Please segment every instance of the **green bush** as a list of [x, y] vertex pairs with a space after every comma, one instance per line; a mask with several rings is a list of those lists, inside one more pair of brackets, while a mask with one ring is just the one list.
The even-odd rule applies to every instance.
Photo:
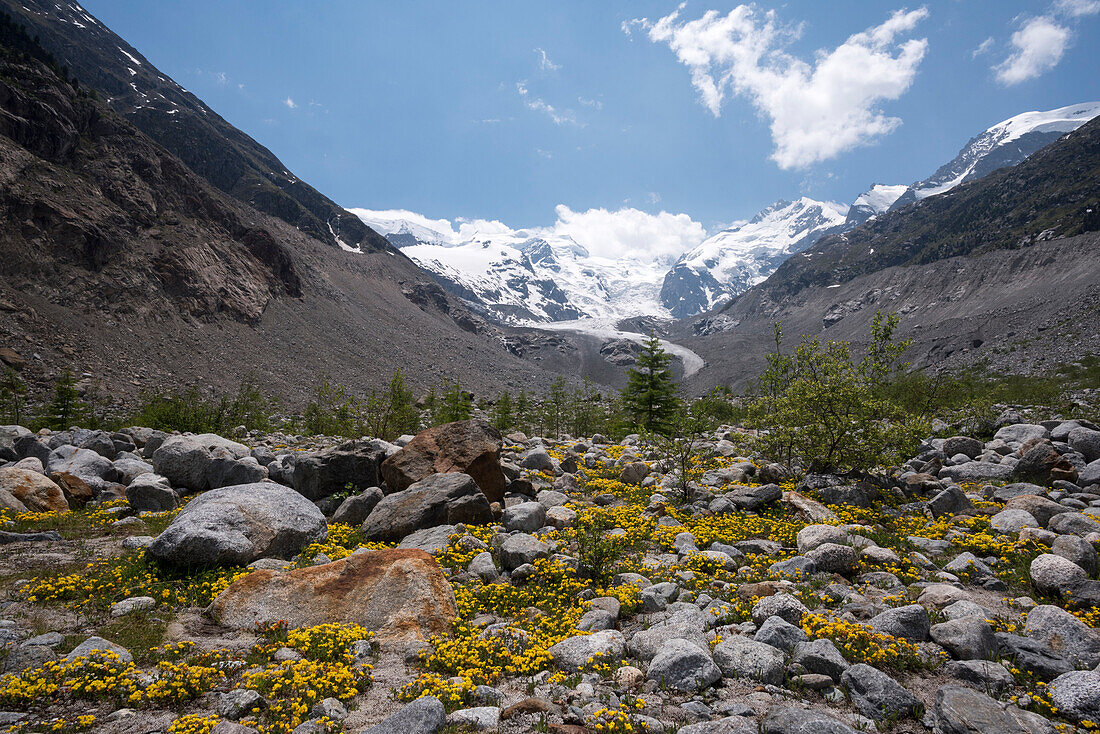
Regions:
[[854, 361], [849, 343], [804, 338], [793, 354], [782, 353], [782, 325], [775, 324], [776, 351], [768, 355], [768, 365], [760, 380], [760, 394], [750, 405], [747, 416], [749, 425], [767, 431], [760, 439], [765, 454], [790, 466], [800, 463], [805, 470], [814, 472], [865, 473], [882, 466], [899, 463], [912, 454], [929, 430], [929, 422], [921, 415], [909, 411], [890, 395], [890, 384], [903, 367], [899, 358], [910, 342], [895, 343], [892, 338], [898, 322], [897, 314], [883, 315], [880, 311], [873, 321], [867, 354], [861, 361]]
[[273, 416], [277, 403], [264, 395], [255, 379], [244, 378], [233, 395], [206, 397], [195, 387], [176, 392], [156, 391], [143, 395], [138, 408], [126, 421], [132, 425], [138, 425], [165, 431], [228, 434], [241, 425], [247, 430], [271, 430], [274, 420]]

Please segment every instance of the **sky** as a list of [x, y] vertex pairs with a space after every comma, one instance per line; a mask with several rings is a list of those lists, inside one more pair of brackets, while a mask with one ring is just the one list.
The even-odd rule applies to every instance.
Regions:
[[455, 225], [486, 219], [514, 227], [584, 228], [619, 248], [683, 249], [734, 220], [745, 219], [778, 199], [811, 198], [849, 203], [873, 183], [906, 184], [925, 178], [986, 127], [1016, 114], [1100, 99], [1100, 0], [939, 0], [920, 5], [848, 0], [771, 3], [558, 0], [554, 2], [411, 0], [407, 2], [200, 0], [86, 0], [86, 8], [219, 114], [272, 150], [297, 175], [345, 207], [407, 211]]

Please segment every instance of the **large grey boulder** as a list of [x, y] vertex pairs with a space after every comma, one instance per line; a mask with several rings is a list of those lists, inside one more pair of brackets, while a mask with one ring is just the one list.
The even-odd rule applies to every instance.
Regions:
[[1033, 516], [1042, 527], [1046, 527], [1054, 515], [1073, 511], [1069, 508], [1042, 496], [1025, 494], [1014, 497], [1007, 501], [1003, 510], [1018, 509], [1023, 510]]
[[152, 464], [155, 472], [167, 478], [173, 487], [180, 487], [193, 491], [202, 491], [208, 488], [207, 470], [213, 458], [210, 450], [190, 436], [170, 436], [152, 453]]
[[488, 500], [470, 476], [460, 473], [431, 475], [401, 491], [388, 495], [371, 511], [362, 527], [365, 538], [370, 541], [393, 542], [398, 541], [418, 530], [443, 525], [455, 525], [459, 523], [478, 525], [492, 522], [492, 514]]
[[552, 646], [548, 651], [555, 665], [565, 670], [576, 671], [584, 667], [593, 656], [598, 654], [612, 658], [619, 658], [624, 654], [625, 642], [622, 633], [616, 630], [606, 630], [595, 633], [568, 638]]
[[647, 678], [656, 682], [660, 685], [677, 691], [694, 692], [707, 688], [722, 679], [722, 672], [711, 658], [709, 652], [693, 643], [683, 639], [672, 639], [664, 643], [650, 663], [647, 673]]
[[63, 473], [70, 474], [80, 479], [92, 489], [93, 493], [98, 494], [104, 487], [106, 483], [106, 478], [112, 470], [112, 465], [109, 460], [92, 450], [77, 448], [70, 446], [63, 446], [50, 453], [49, 458], [45, 465], [46, 474]]
[[998, 645], [992, 629], [984, 619], [976, 616], [966, 616], [930, 626], [930, 635], [935, 642], [946, 649], [954, 658], [963, 660], [984, 659], [992, 659], [998, 653]]
[[714, 661], [726, 678], [747, 678], [766, 684], [780, 685], [783, 681], [785, 656], [782, 651], [771, 645], [744, 637], [735, 636], [727, 640], [723, 640], [713, 650]]
[[1043, 594], [1054, 595], [1064, 595], [1080, 585], [1088, 579], [1084, 570], [1073, 562], [1059, 555], [1045, 553], [1036, 557], [1031, 563], [1029, 573], [1032, 583], [1037, 591]]
[[1012, 467], [1004, 464], [998, 464], [987, 462], [972, 461], [962, 464], [942, 468], [938, 474], [938, 478], [956, 481], [1007, 480], [1012, 476]]
[[130, 651], [118, 644], [97, 636], [92, 636], [83, 641], [65, 656], [65, 659], [70, 661], [90, 654], [96, 652], [106, 652], [116, 654], [122, 662], [133, 662], [133, 657]]
[[225, 449], [219, 448], [212, 451], [212, 457], [207, 469], [207, 487], [214, 488], [259, 482], [268, 478], [268, 471], [253, 456], [248, 456], [238, 459]]
[[1096, 520], [1082, 512], [1069, 512], [1058, 514], [1052, 517], [1047, 525], [1047, 529], [1060, 535], [1075, 535], [1083, 538], [1092, 533], [1100, 533], [1100, 524]]
[[994, 434], [994, 440], [1003, 441], [1014, 449], [1032, 439], [1041, 439], [1050, 437], [1049, 431], [1043, 425], [1019, 423], [1002, 427]]
[[133, 510], [138, 512], [145, 511], [159, 512], [174, 509], [178, 504], [178, 496], [166, 478], [151, 472], [147, 472], [133, 479], [126, 488], [126, 497]]
[[427, 696], [415, 700], [385, 719], [380, 723], [366, 729], [362, 734], [436, 734], [442, 730], [446, 724], [446, 713], [444, 705], [437, 697]]
[[782, 496], [782, 489], [776, 484], [767, 484], [756, 487], [739, 487], [724, 495], [736, 508], [741, 510], [758, 511], [778, 501]]
[[972, 459], [980, 455], [984, 448], [983, 442], [977, 439], [963, 436], [954, 436], [944, 440], [943, 451], [946, 456], [951, 457], [961, 453]]
[[373, 510], [382, 500], [384, 496], [380, 488], [376, 487], [371, 487], [361, 493], [347, 497], [338, 507], [332, 517], [332, 523], [341, 523], [360, 527]]
[[1021, 670], [1028, 671], [1040, 680], [1048, 682], [1060, 675], [1074, 669], [1074, 665], [1065, 657], [1055, 652], [1043, 641], [1005, 632], [997, 632], [996, 636], [1001, 657], [1013, 661], [1014, 666]]
[[985, 660], [954, 660], [949, 662], [943, 667], [946, 673], [983, 691], [998, 694], [1015, 685], [1015, 678], [1001, 663]]
[[1083, 427], [1078, 427], [1069, 432], [1067, 441], [1071, 447], [1082, 455], [1087, 463], [1100, 459], [1100, 431], [1090, 429]]
[[1086, 671], [1075, 671], [1064, 673], [1052, 681], [1048, 689], [1052, 702], [1061, 713], [1076, 721], [1087, 719], [1095, 722], [1100, 721], [1100, 673], [1092, 670]]
[[768, 710], [760, 728], [768, 734], [857, 734], [855, 729], [819, 709], [806, 709], [791, 705], [773, 705]]
[[784, 593], [779, 593], [762, 599], [755, 604], [751, 612], [754, 623], [761, 625], [768, 617], [777, 616], [791, 624], [796, 625], [800, 623], [803, 615], [809, 612], [805, 605], [794, 596]]
[[1054, 729], [1050, 722], [1043, 717], [1011, 705], [1004, 706], [989, 696], [972, 688], [954, 685], [945, 685], [937, 691], [931, 713], [935, 734], [1054, 734]]
[[1076, 666], [1092, 668], [1100, 663], [1100, 634], [1073, 615], [1058, 607], [1050, 605], [1041, 605], [1029, 611], [1025, 630], [1026, 636], [1043, 643], [1055, 653], [1065, 657]]
[[313, 501], [350, 489], [359, 492], [381, 485], [380, 466], [386, 458], [386, 451], [368, 441], [351, 441], [332, 448], [312, 453], [300, 454], [295, 458], [292, 479], [294, 489]]
[[831, 640], [825, 639], [817, 639], [797, 645], [792, 656], [792, 661], [800, 664], [810, 672], [829, 676], [835, 681], [840, 680], [841, 674], [850, 666]]
[[699, 646], [708, 647], [708, 640], [705, 631], [707, 627], [707, 621], [704, 615], [696, 609], [678, 611], [668, 619], [653, 625], [647, 629], [636, 632], [628, 642], [628, 652], [639, 660], [648, 661], [655, 656], [662, 645], [669, 639], [683, 639]]
[[810, 551], [826, 543], [839, 544], [848, 544], [848, 533], [842, 528], [832, 525], [816, 524], [806, 526], [799, 530], [796, 536], [797, 549], [799, 554], [806, 554]]
[[310, 543], [323, 541], [327, 536], [327, 524], [319, 509], [301, 495], [286, 487], [272, 483], [257, 483], [216, 489], [197, 496], [182, 510], [148, 548], [147, 552], [156, 559], [179, 566], [245, 565], [260, 558], [269, 557], [289, 559]]
[[806, 554], [814, 563], [818, 571], [846, 576], [852, 575], [858, 567], [858, 554], [854, 547], [833, 543], [823, 543]]
[[928, 509], [935, 519], [973, 510], [973, 506], [960, 487], [952, 485], [946, 488], [938, 493], [929, 500], [927, 504]]
[[516, 531], [530, 533], [542, 528], [546, 524], [547, 508], [538, 501], [529, 501], [508, 507], [503, 511], [502, 523], [507, 531], [512, 532]]
[[1074, 535], [1059, 535], [1052, 544], [1052, 552], [1056, 555], [1063, 557], [1081, 567], [1087, 575], [1091, 577], [1096, 575], [1098, 570], [1098, 562], [1096, 550], [1093, 545], [1082, 537]]
[[523, 565], [530, 564], [540, 558], [546, 558], [549, 554], [549, 546], [531, 535], [524, 533], [517, 533], [508, 537], [500, 547], [500, 557], [502, 565], [506, 570], [511, 571]]
[[993, 529], [1006, 534], [1018, 534], [1024, 527], [1039, 528], [1039, 523], [1030, 513], [1019, 509], [1005, 509], [990, 517], [990, 524]]
[[153, 472], [153, 468], [151, 464], [140, 459], [133, 455], [123, 455], [115, 459], [112, 464], [112, 468], [104, 478], [110, 481], [127, 486], [137, 477], [143, 474]]
[[863, 715], [880, 722], [893, 722], [910, 716], [919, 717], [923, 710], [923, 703], [888, 675], [866, 664], [858, 663], [845, 670], [841, 676], [841, 684], [847, 691], [852, 702]]
[[780, 617], [774, 616], [764, 620], [757, 630], [754, 636], [755, 640], [773, 647], [787, 653], [792, 652], [798, 644], [807, 640], [805, 632], [799, 627], [789, 623]]
[[868, 625], [877, 632], [916, 642], [923, 642], [930, 639], [930, 623], [928, 614], [924, 607], [918, 604], [904, 606], [888, 609], [870, 619]]

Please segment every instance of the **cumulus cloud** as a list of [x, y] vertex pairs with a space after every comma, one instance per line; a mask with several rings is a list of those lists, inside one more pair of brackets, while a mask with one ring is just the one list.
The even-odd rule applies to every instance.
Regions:
[[561, 66], [552, 62], [545, 50], [541, 48], [537, 48], [533, 50], [539, 57], [539, 67], [541, 70], [551, 72], [559, 70]]
[[612, 211], [604, 208], [575, 211], [563, 203], [555, 208], [556, 221], [550, 226], [515, 229], [498, 220], [458, 218], [454, 220], [431, 218], [419, 213], [401, 209], [381, 210], [354, 208], [348, 210], [383, 234], [400, 231], [403, 221], [439, 233], [442, 244], [455, 245], [473, 240], [502, 240], [517, 243], [533, 237], [570, 237], [594, 256], [614, 259], [632, 257], [645, 261], [657, 260], [670, 262], [684, 252], [698, 245], [708, 235], [705, 227], [686, 214], [675, 214], [663, 211], [653, 214], [627, 207]]
[[1021, 29], [1013, 34], [1011, 41], [1013, 52], [1004, 62], [994, 68], [998, 81], [1006, 85], [1013, 85], [1035, 78], [1052, 69], [1059, 63], [1067, 48], [1070, 36], [1070, 30], [1049, 17], [1043, 16], [1027, 20]]
[[296, 109], [298, 106], [296, 102], [292, 98], [288, 96], [284, 101], [283, 99], [283, 104], [287, 106], [290, 109]]
[[686, 214], [674, 214], [663, 211], [655, 215], [632, 208], [623, 208], [613, 211], [604, 208], [575, 211], [562, 203], [555, 208], [557, 220], [548, 230], [554, 234], [570, 236], [595, 256], [610, 258], [629, 256], [644, 260], [670, 260], [697, 245], [706, 237], [705, 228]]
[[652, 42], [667, 44], [680, 62], [690, 69], [692, 82], [703, 104], [718, 118], [728, 92], [748, 98], [761, 114], [770, 120], [771, 134], [776, 147], [772, 157], [783, 169], [802, 167], [831, 158], [895, 130], [902, 121], [885, 115], [878, 107], [880, 102], [897, 99], [910, 87], [927, 49], [927, 39], [901, 38], [929, 15], [926, 9], [895, 11], [885, 22], [853, 35], [832, 51], [820, 50], [811, 63], [792, 56], [784, 50], [799, 34], [800, 28], [781, 26], [774, 11], [762, 12], [752, 5], [741, 5], [724, 15], [711, 9], [695, 20], [685, 21], [679, 15], [684, 6], [652, 23], [645, 18], [622, 24], [625, 32], [642, 27]]

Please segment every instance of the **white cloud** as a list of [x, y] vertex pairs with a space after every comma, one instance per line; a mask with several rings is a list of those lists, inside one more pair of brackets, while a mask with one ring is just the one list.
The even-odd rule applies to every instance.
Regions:
[[288, 96], [284, 101], [283, 99], [283, 104], [287, 106], [290, 109], [296, 109], [298, 106], [292, 98]]
[[981, 55], [983, 55], [991, 51], [995, 43], [994, 39], [991, 35], [981, 42], [972, 52], [972, 58], [975, 58]]
[[525, 99], [525, 104], [529, 109], [547, 114], [556, 125], [562, 125], [566, 124], [577, 125], [583, 127], [583, 125], [576, 120], [574, 113], [570, 110], [560, 110], [551, 105], [540, 98], [529, 98], [529, 91], [525, 81], [521, 81], [516, 83], [516, 88], [519, 95]]
[[537, 48], [533, 51], [539, 55], [539, 68], [544, 71], [553, 72], [559, 70], [561, 66], [552, 62], [543, 48]]
[[227, 74], [224, 72], [218, 72], [213, 74], [216, 83], [223, 86], [227, 84], [229, 80]]
[[724, 16], [712, 9], [693, 21], [680, 20], [681, 8], [653, 23], [644, 18], [622, 26], [627, 33], [635, 26], [646, 29], [650, 41], [667, 44], [680, 62], [690, 69], [692, 82], [703, 103], [718, 118], [728, 91], [746, 97], [770, 120], [772, 137], [776, 147], [772, 157], [783, 169], [802, 167], [831, 158], [895, 130], [901, 119], [885, 116], [877, 106], [881, 101], [898, 99], [911, 85], [927, 49], [926, 39], [899, 39], [929, 15], [926, 9], [896, 11], [883, 23], [853, 35], [832, 51], [819, 50], [811, 64], [790, 55], [784, 49], [801, 29], [781, 27], [774, 11], [759, 12], [755, 6], [741, 5]]
[[1072, 17], [1080, 17], [1100, 13], [1100, 0], [1055, 0], [1055, 9], [1062, 14]]
[[595, 99], [591, 99], [583, 97], [578, 97], [578, 101], [581, 105], [585, 106], [592, 107], [598, 110], [602, 110], [603, 105], [602, 101]]
[[595, 256], [613, 258], [631, 256], [644, 260], [670, 260], [697, 245], [706, 237], [705, 228], [686, 214], [674, 214], [663, 211], [657, 214], [651, 214], [630, 207], [612, 211], [602, 208], [578, 212], [561, 203], [554, 209], [558, 219], [548, 230], [554, 234], [570, 236]]
[[398, 231], [402, 220], [440, 234], [445, 244], [457, 245], [463, 242], [500, 237], [517, 243], [532, 237], [570, 237], [589, 251], [594, 256], [614, 259], [629, 256], [645, 261], [661, 260], [670, 262], [684, 252], [698, 245], [707, 235], [706, 229], [687, 214], [674, 214], [663, 211], [653, 214], [626, 207], [614, 211], [602, 208], [576, 212], [562, 203], [555, 208], [556, 221], [550, 226], [515, 229], [497, 220], [458, 218], [454, 220], [433, 219], [416, 212], [401, 209], [379, 210], [352, 208], [348, 210], [382, 233]]
[[1069, 29], [1055, 22], [1052, 18], [1043, 16], [1028, 20], [1019, 31], [1013, 34], [1011, 41], [1014, 51], [1004, 62], [994, 68], [998, 81], [1006, 85], [1014, 85], [1037, 77], [1055, 67], [1061, 59], [1068, 45], [1070, 34]]
[[657, 192], [649, 192], [646, 197], [647, 202], [654, 205], [661, 201], [661, 195]]

